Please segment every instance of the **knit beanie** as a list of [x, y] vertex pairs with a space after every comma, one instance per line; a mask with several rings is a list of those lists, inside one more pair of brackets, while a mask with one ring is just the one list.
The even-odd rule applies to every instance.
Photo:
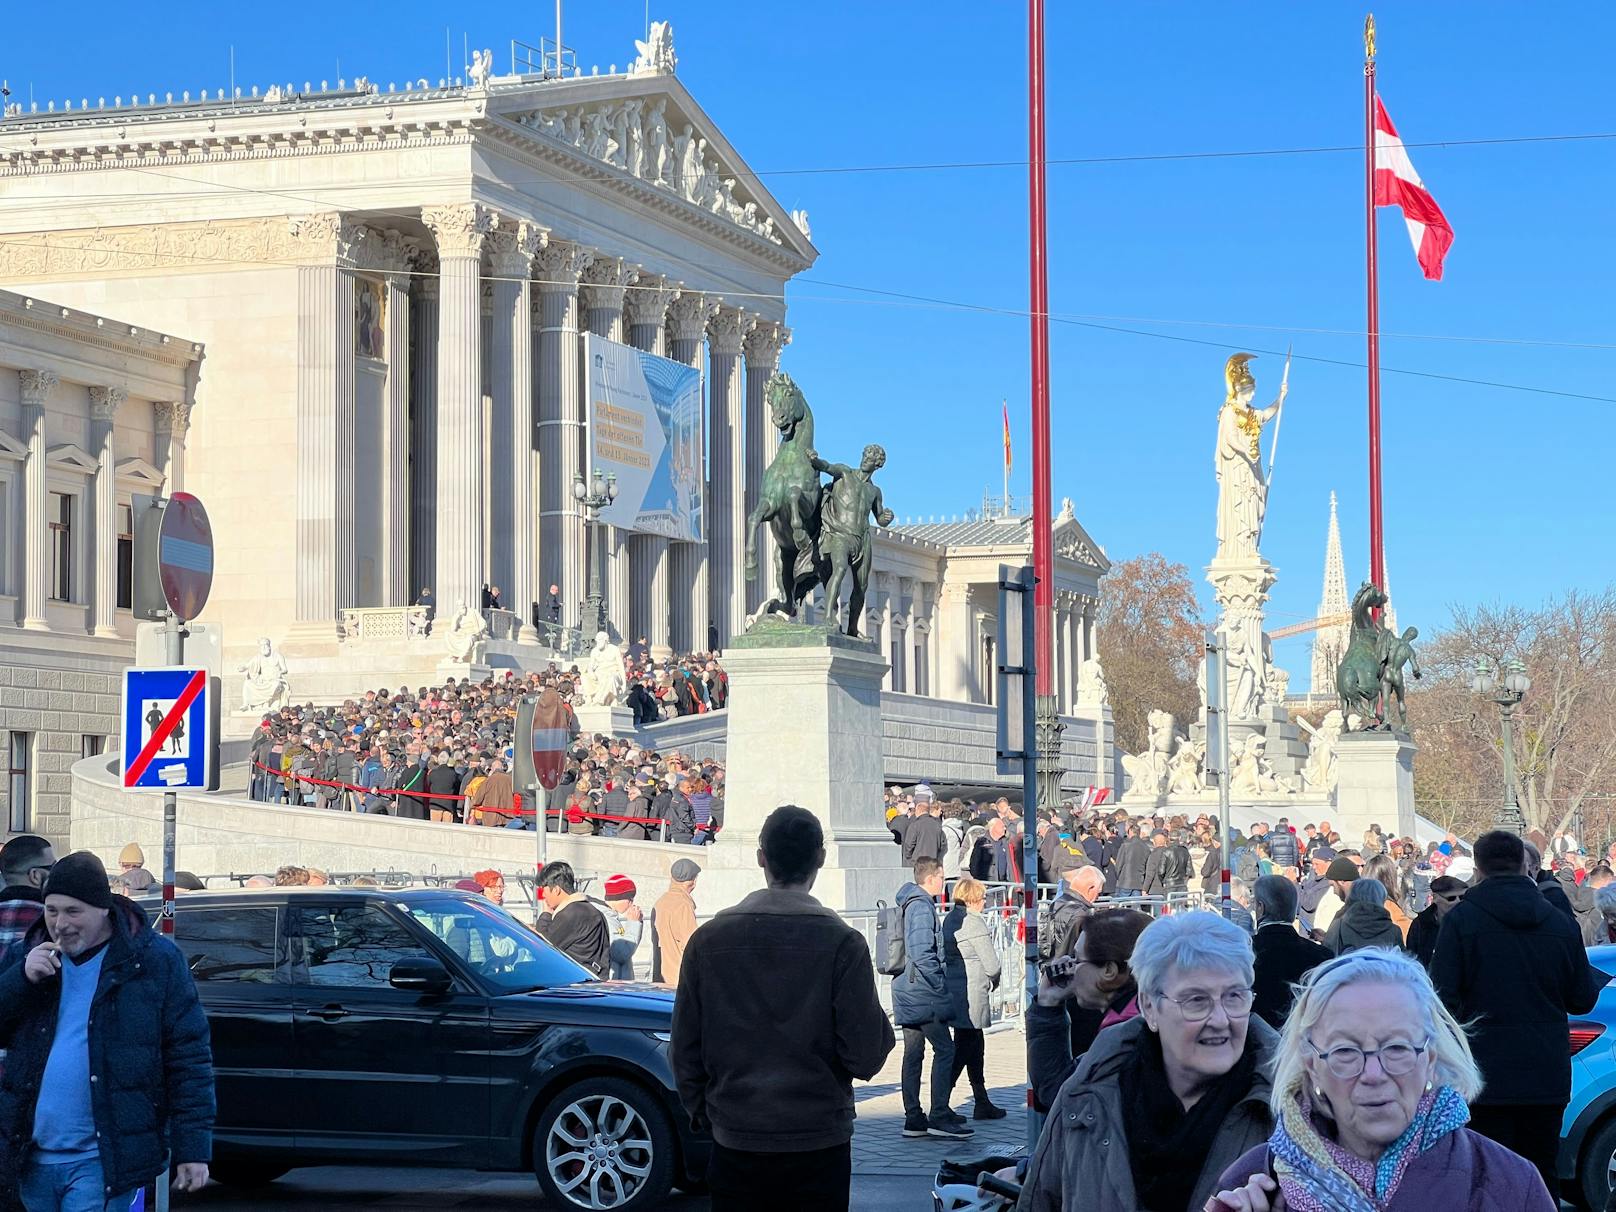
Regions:
[[145, 859], [141, 847], [135, 843], [129, 843], [120, 851], [119, 864], [130, 863], [143, 866]]
[[608, 877], [604, 885], [604, 896], [606, 900], [631, 899], [637, 894], [637, 888], [633, 881], [626, 876], [621, 874]]
[[49, 874], [43, 892], [44, 896], [61, 895], [71, 897], [95, 908], [110, 909], [114, 906], [107, 873], [100, 859], [89, 851], [80, 851], [69, 854], [58, 861]]

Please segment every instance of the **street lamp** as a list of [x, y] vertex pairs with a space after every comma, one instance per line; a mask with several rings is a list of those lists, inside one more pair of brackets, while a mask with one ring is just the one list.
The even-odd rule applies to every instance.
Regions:
[[600, 512], [616, 499], [618, 490], [615, 473], [605, 475], [595, 468], [587, 484], [581, 471], [576, 473], [572, 488], [572, 496], [583, 508], [586, 521], [590, 528], [588, 593], [583, 604], [581, 622], [583, 634], [591, 641], [596, 633], [605, 629], [606, 617], [601, 578], [601, 571], [604, 560], [603, 537], [604, 528], [600, 520]]
[[1477, 659], [1475, 674], [1472, 679], [1472, 691], [1496, 703], [1501, 710], [1505, 790], [1497, 827], [1519, 835], [1524, 832], [1526, 823], [1517, 796], [1512, 731], [1512, 714], [1530, 688], [1531, 682], [1521, 661], [1512, 658], [1495, 668], [1489, 658], [1482, 656]]

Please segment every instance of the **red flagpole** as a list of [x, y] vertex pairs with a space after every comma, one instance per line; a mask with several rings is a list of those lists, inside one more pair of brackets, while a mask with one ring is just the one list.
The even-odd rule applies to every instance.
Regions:
[[1036, 694], [1043, 696], [1053, 695], [1053, 585], [1052, 470], [1050, 416], [1045, 111], [1044, 32], [1044, 0], [1029, 0], [1029, 184], [1032, 462], [1033, 527], [1032, 552], [1036, 584], [1034, 594], [1035, 614]]
[[1382, 498], [1382, 459], [1380, 427], [1380, 378], [1378, 300], [1377, 229], [1375, 199], [1375, 132], [1376, 78], [1374, 21], [1371, 14], [1365, 24], [1365, 122], [1367, 302], [1368, 426], [1370, 580], [1379, 587], [1385, 587]]

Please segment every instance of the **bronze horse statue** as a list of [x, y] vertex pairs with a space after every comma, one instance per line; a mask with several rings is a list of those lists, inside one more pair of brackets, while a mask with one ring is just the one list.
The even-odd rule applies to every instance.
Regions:
[[770, 419], [782, 438], [779, 450], [764, 474], [757, 503], [747, 519], [745, 573], [748, 580], [756, 579], [759, 572], [756, 548], [758, 527], [767, 521], [776, 544], [774, 576], [778, 594], [763, 603], [757, 617], [773, 612], [793, 620], [806, 596], [825, 579], [828, 569], [819, 547], [821, 495], [820, 474], [814, 469], [814, 417], [801, 391], [787, 373], [778, 370], [769, 378], [764, 391]]
[[1350, 641], [1337, 670], [1336, 685], [1341, 709], [1345, 718], [1355, 713], [1365, 721], [1373, 719], [1375, 728], [1386, 728], [1384, 709], [1381, 700], [1385, 655], [1383, 640], [1385, 629], [1373, 613], [1386, 605], [1389, 598], [1381, 588], [1366, 581], [1355, 594], [1352, 605], [1352, 624]]

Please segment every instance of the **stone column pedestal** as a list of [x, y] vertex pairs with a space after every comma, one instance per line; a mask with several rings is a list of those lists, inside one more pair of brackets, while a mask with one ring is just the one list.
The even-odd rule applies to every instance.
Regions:
[[770, 811], [791, 802], [816, 813], [825, 829], [827, 861], [812, 891], [821, 902], [833, 908], [869, 908], [879, 899], [889, 901], [906, 877], [881, 813], [883, 768], [879, 690], [888, 665], [870, 641], [851, 640], [819, 627], [765, 619], [726, 647], [724, 664], [730, 679], [724, 828], [718, 843], [697, 857], [704, 867], [701, 902], [733, 903], [763, 883], [754, 858], [758, 835]]
[[606, 706], [600, 705], [574, 705], [582, 737], [587, 738], [599, 733], [611, 737], [631, 737], [635, 733], [633, 712], [625, 706], [619, 705]]
[[1416, 821], [1412, 777], [1412, 759], [1418, 748], [1406, 734], [1387, 732], [1357, 732], [1344, 734], [1337, 744], [1338, 787], [1332, 823], [1344, 838], [1360, 839], [1371, 823], [1379, 823], [1387, 833], [1395, 829], [1397, 836], [1414, 837]]

